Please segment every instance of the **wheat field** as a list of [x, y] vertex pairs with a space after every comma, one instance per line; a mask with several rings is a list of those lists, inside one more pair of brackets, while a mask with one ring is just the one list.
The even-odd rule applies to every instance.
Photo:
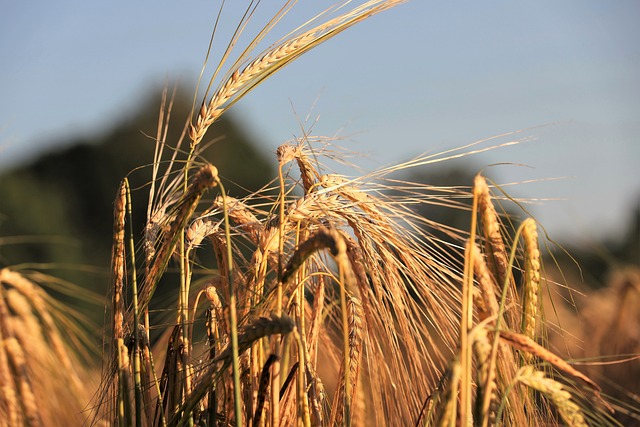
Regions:
[[[138, 188], [124, 177], [114, 202], [111, 278], [104, 328], [103, 359], [101, 369], [82, 362], [82, 332], [73, 325], [83, 321], [46, 294], [40, 277], [2, 268], [0, 303], [0, 425], [249, 426], [459, 426], [619, 425], [619, 412], [637, 422], [639, 411], [623, 397], [604, 391], [592, 376], [552, 349], [554, 308], [547, 298], [562, 281], [548, 277], [541, 253], [549, 242], [540, 223], [521, 210], [523, 220], [505, 215], [503, 205], [511, 201], [498, 184], [479, 173], [465, 188], [437, 188], [394, 178], [396, 172], [450, 159], [459, 154], [441, 153], [363, 175], [336, 174], [324, 164], [340, 152], [328, 139], [307, 133], [280, 146], [273, 160], [279, 173], [259, 191], [242, 198], [231, 197], [224, 184], [225, 165], [201, 156], [210, 139], [209, 128], [238, 100], [294, 59], [367, 18], [402, 3], [394, 0], [373, 0], [356, 6], [349, 1], [304, 25], [259, 53], [260, 42], [295, 3], [288, 1], [246, 47], [235, 46], [245, 20], [202, 86], [207, 88], [202, 99], [195, 95], [193, 113], [179, 141], [165, 139], [172, 99], [167, 95], [161, 107], [155, 151], [146, 185]], [[433, 204], [461, 211], [468, 217], [468, 229], [453, 229], [416, 214], [414, 206]], [[131, 228], [135, 197], [149, 201], [143, 234]], [[630, 285], [618, 285], [620, 292], [637, 292], [639, 280], [631, 274]], [[637, 354], [638, 348], [626, 348], [622, 338], [620, 354]], [[473, 155], [474, 144], [461, 148], [460, 155]], [[634, 322], [632, 311], [616, 321]], [[505, 136], [516, 144], [520, 133]]]

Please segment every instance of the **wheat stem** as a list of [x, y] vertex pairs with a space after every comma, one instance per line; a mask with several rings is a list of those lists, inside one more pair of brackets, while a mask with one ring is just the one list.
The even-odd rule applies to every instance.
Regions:
[[262, 372], [260, 377], [258, 393], [257, 403], [253, 419], [253, 427], [259, 427], [261, 418], [263, 412], [264, 404], [268, 387], [270, 382], [270, 375], [269, 375], [272, 364], [277, 360], [277, 356], [273, 354], [268, 358], [263, 367]]
[[[305, 386], [306, 382], [304, 378], [298, 379], [298, 383], [299, 393], [303, 396], [299, 403], [301, 406], [299, 420], [301, 417], [302, 425], [305, 427], [311, 427], [310, 416], [307, 398], [306, 397], [306, 388]], [[297, 363], [301, 364], [305, 364], [306, 353], [304, 342], [302, 338], [302, 334], [298, 333], [298, 331], [294, 326], [293, 331], [293, 335], [297, 343], [298, 347], [299, 354], [301, 355], [301, 360]], [[298, 372], [303, 371], [298, 364]]]
[[472, 326], [473, 306], [473, 298], [474, 260], [476, 253], [474, 249], [475, 245], [475, 235], [477, 227], [478, 197], [474, 197], [473, 200], [471, 220], [470, 235], [465, 246], [465, 252], [464, 269], [462, 285], [462, 302], [460, 332], [460, 366], [461, 374], [460, 419], [462, 424], [466, 426], [468, 419], [472, 419], [472, 397], [471, 393], [472, 381], [472, 348], [469, 342], [469, 332]]
[[340, 278], [339, 283], [340, 293], [341, 315], [342, 318], [343, 348], [344, 392], [344, 424], [348, 427], [351, 425], [351, 379], [349, 340], [349, 323], [347, 309], [347, 305], [346, 288], [347, 284], [345, 280], [345, 272], [341, 266], [340, 268], [339, 274]]
[[135, 253], [135, 248], [133, 227], [131, 194], [128, 179], [124, 178], [123, 183], [126, 190], [127, 200], [126, 207], [129, 225], [129, 245], [131, 268], [132, 302], [133, 308], [133, 322], [132, 331], [134, 339], [134, 377], [135, 421], [137, 427], [142, 427], [142, 422], [143, 405], [142, 396], [141, 371], [141, 364], [140, 345], [141, 341], [139, 323], [139, 315], [137, 276]]
[[238, 329], [237, 310], [237, 298], [233, 274], [234, 270], [228, 210], [226, 204], [226, 193], [223, 184], [216, 175], [216, 181], [220, 188], [223, 204], [223, 210], [225, 230], [225, 236], [227, 251], [227, 263], [226, 267], [227, 273], [227, 279], [229, 290], [229, 320], [232, 360], [232, 367], [234, 391], [234, 408], [236, 425], [243, 425], [243, 421], [241, 393], [239, 366]]

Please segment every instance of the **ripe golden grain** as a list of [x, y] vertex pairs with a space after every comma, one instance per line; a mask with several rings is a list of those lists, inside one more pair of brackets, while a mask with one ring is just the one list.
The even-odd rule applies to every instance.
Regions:
[[[524, 335], [533, 340], [536, 338], [536, 332], [538, 309], [538, 296], [540, 281], [540, 252], [538, 246], [538, 236], [535, 221], [528, 217], [522, 224], [522, 234], [525, 245], [525, 269], [524, 274], [525, 280], [523, 292], [523, 300], [522, 331]], [[528, 353], [525, 356], [525, 363], [530, 363], [531, 359]]]

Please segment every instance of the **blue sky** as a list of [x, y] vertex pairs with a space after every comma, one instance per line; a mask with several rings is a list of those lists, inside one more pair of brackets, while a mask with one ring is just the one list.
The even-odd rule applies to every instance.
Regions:
[[[544, 1], [434, 2], [414, 0], [362, 23], [315, 49], [262, 84], [232, 109], [268, 153], [299, 131], [298, 119], [309, 114], [317, 121], [314, 134], [351, 136], [348, 148], [370, 154], [365, 164], [369, 168], [402, 161], [424, 152], [436, 152], [509, 131], [524, 129], [537, 140], [475, 156], [478, 167], [498, 163], [513, 163], [490, 169], [500, 182], [564, 178], [513, 187], [510, 192], [520, 197], [551, 200], [532, 206], [533, 211], [555, 236], [588, 239], [618, 232], [640, 199], [640, 25], [640, 4], [636, 1], [605, 2], [593, 0]], [[5, 2], [0, 19], [0, 88], [0, 168], [10, 166], [52, 148], [51, 144], [68, 136], [102, 130], [135, 109], [147, 90], [167, 80], [192, 82], [199, 74], [219, 1], [170, 2], [166, 1], [96, 2], [61, 0], [54, 2]], [[276, 33], [281, 36], [333, 2], [301, 0]], [[220, 43], [224, 40], [244, 1], [230, 0]], [[267, 19], [277, 2], [265, 1], [257, 17]]]

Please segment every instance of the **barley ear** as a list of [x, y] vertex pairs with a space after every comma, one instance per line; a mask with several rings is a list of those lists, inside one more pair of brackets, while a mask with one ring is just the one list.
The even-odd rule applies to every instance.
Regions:
[[[487, 263], [494, 276], [500, 292], [503, 283], [508, 280], [509, 285], [506, 291], [510, 301], [513, 299], [515, 285], [509, 264], [509, 256], [501, 232], [501, 222], [492, 201], [491, 195], [485, 178], [481, 175], [477, 175], [474, 180], [474, 196], [478, 201], [478, 206], [481, 217], [487, 256]], [[512, 326], [512, 316], [506, 316], [510, 326]]]
[[308, 258], [314, 253], [321, 249], [328, 248], [334, 257], [338, 257], [346, 252], [346, 249], [344, 240], [337, 231], [322, 228], [299, 246], [292, 256], [283, 270], [281, 282], [286, 283], [291, 279], [293, 275], [304, 262]]
[[476, 277], [478, 285], [478, 292], [474, 293], [474, 300], [478, 313], [480, 321], [484, 320], [491, 317], [497, 316], [499, 308], [495, 292], [497, 285], [486, 263], [485, 258], [476, 244], [471, 246], [474, 253], [473, 259], [474, 265], [474, 273]]
[[113, 334], [115, 343], [119, 339], [124, 338], [124, 302], [123, 298], [125, 259], [125, 247], [124, 243], [125, 235], [125, 222], [126, 184], [124, 180], [120, 185], [114, 205], [114, 230], [112, 254], [112, 270], [113, 292], [112, 308], [114, 313]]
[[117, 376], [118, 380], [117, 403], [118, 410], [117, 411], [119, 422], [123, 423], [127, 414], [125, 400], [128, 400], [127, 391], [127, 364], [123, 358], [122, 346], [124, 348], [124, 313], [125, 309], [124, 300], [125, 251], [125, 223], [127, 184], [124, 179], [120, 185], [114, 205], [114, 231], [112, 253], [112, 278], [113, 294], [112, 298], [113, 322], [113, 349], [117, 363]]
[[201, 142], [208, 129], [224, 112], [231, 105], [271, 75], [317, 45], [338, 34], [355, 24], [373, 15], [388, 9], [402, 2], [403, 0], [371, 0], [348, 12], [343, 14], [303, 33], [292, 36], [274, 46], [244, 67], [237, 67], [217, 90], [208, 103], [204, 102], [194, 123], [188, 129], [192, 150]]
[[305, 191], [305, 194], [312, 192], [320, 175], [313, 165], [306, 153], [303, 150], [303, 144], [296, 145], [284, 144], [278, 147], [277, 153], [278, 161], [282, 164], [287, 163], [295, 159], [299, 168], [303, 187]]
[[571, 393], [564, 389], [563, 385], [551, 378], [545, 376], [544, 372], [536, 370], [533, 366], [527, 365], [520, 369], [516, 377], [516, 380], [538, 391], [543, 394], [553, 402], [566, 425], [572, 427], [588, 427], [582, 412], [579, 407], [572, 399]]
[[[538, 236], [535, 221], [528, 217], [523, 223], [522, 234], [525, 246], [525, 279], [523, 295], [522, 333], [534, 341], [536, 337], [536, 324], [538, 312], [538, 293], [540, 281], [540, 254], [538, 246]], [[531, 359], [527, 356], [525, 360], [528, 364]]]
[[3, 422], [10, 426], [19, 425], [19, 415], [18, 411], [19, 405], [17, 395], [13, 381], [8, 352], [5, 343], [9, 338], [5, 336], [7, 327], [5, 323], [9, 318], [4, 301], [4, 297], [0, 293], [0, 344], [0, 373], [0, 415], [4, 418]]

